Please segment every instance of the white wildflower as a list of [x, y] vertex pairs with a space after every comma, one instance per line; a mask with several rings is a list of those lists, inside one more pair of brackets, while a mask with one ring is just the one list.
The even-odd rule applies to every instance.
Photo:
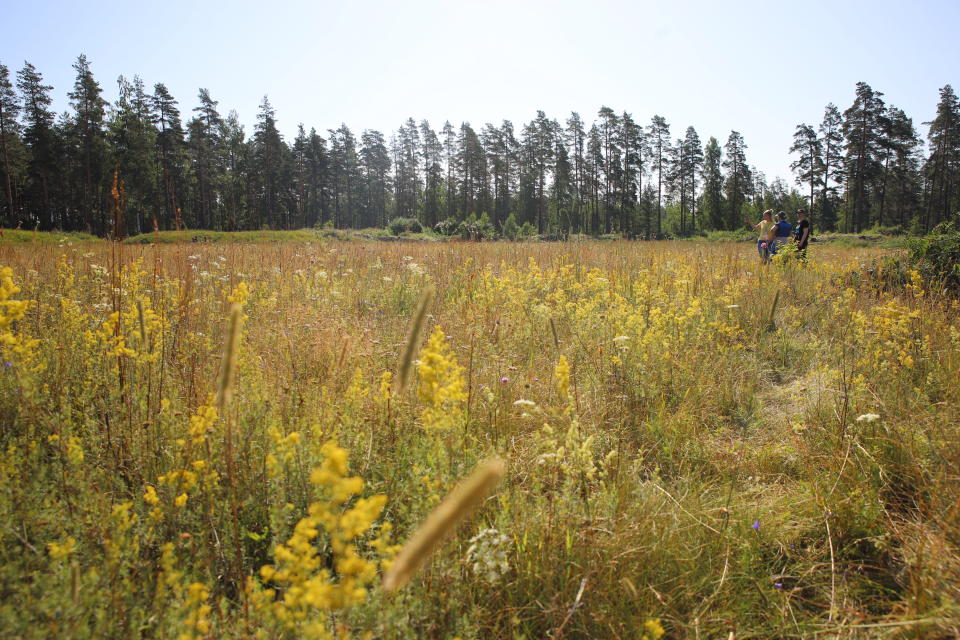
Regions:
[[466, 554], [467, 563], [475, 575], [481, 579], [491, 584], [498, 582], [502, 576], [508, 572], [510, 568], [507, 559], [507, 552], [511, 538], [495, 529], [484, 529], [469, 540], [470, 544]]

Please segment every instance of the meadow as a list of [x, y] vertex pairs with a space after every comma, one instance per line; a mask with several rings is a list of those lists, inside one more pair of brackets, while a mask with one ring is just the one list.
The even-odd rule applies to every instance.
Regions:
[[[790, 261], [761, 268], [750, 243], [614, 242], [540, 243], [312, 242], [128, 245], [63, 238], [53, 243], [0, 244], [0, 629], [4, 638], [660, 638], [950, 638], [960, 632], [960, 303], [913, 271], [904, 279], [884, 278], [881, 248], [813, 246], [808, 264]], [[388, 594], [380, 584], [399, 547], [450, 490], [483, 459], [504, 459], [507, 473], [494, 491], [406, 585]], [[403, 358], [414, 325], [415, 350]]]

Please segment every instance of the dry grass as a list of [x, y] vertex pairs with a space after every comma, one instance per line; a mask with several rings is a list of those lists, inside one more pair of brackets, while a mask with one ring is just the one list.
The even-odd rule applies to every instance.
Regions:
[[[0, 245], [0, 265], [11, 266], [20, 298], [34, 301], [5, 344], [0, 375], [2, 555], [0, 625], [15, 637], [167, 637], [183, 633], [190, 637], [295, 637], [276, 602], [288, 587], [263, 583], [259, 568], [278, 563], [276, 545], [313, 545], [315, 554], [296, 551], [298, 580], [319, 579], [344, 589], [350, 566], [334, 567], [331, 548], [350, 522], [310, 515], [332, 526], [312, 536], [302, 519], [320, 499], [365, 524], [351, 543], [370, 562], [394, 552], [379, 524], [392, 523], [394, 540], [405, 540], [477, 462], [495, 453], [510, 462], [504, 482], [407, 586], [388, 596], [379, 587], [337, 613], [326, 626], [387, 638], [574, 637], [638, 638], [661, 623], [670, 637], [952, 637], [958, 630], [960, 414], [958, 302], [926, 291], [919, 280], [897, 290], [871, 280], [866, 268], [882, 249], [817, 246], [811, 265], [759, 266], [748, 245], [693, 243], [317, 243], [125, 245], [77, 243], [42, 248]], [[390, 377], [424, 358], [404, 355], [415, 326], [426, 333], [441, 325], [450, 351], [438, 379], [462, 378], [463, 390], [435, 402], [457, 418], [429, 429], [419, 374], [395, 388]], [[347, 449], [365, 481], [361, 492], [330, 456], [332, 441]], [[226, 321], [241, 281], [249, 286], [234, 350]], [[508, 541], [484, 546], [467, 541], [488, 528]], [[382, 516], [360, 497], [388, 495]], [[327, 464], [326, 484], [312, 482], [311, 471]], [[571, 365], [567, 384], [558, 363], [562, 356]], [[427, 289], [436, 292], [428, 309], [420, 303]]]

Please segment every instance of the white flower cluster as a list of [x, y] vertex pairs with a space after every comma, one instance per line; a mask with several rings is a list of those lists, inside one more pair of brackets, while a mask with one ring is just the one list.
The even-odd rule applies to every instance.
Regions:
[[495, 529], [489, 528], [481, 531], [469, 540], [470, 544], [466, 555], [467, 561], [475, 575], [490, 584], [496, 584], [504, 574], [509, 571], [509, 565], [507, 561], [507, 547], [511, 541], [509, 537]]

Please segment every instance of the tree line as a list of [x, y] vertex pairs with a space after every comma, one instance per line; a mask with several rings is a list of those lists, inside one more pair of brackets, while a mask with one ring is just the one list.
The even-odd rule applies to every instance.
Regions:
[[857, 232], [868, 228], [891, 227], [915, 233], [927, 232], [960, 210], [960, 104], [950, 84], [942, 87], [934, 119], [928, 125], [928, 155], [924, 155], [923, 145], [911, 119], [900, 108], [883, 103], [883, 93], [860, 81], [856, 86], [853, 104], [842, 113], [832, 102], [826, 106], [823, 118], [817, 129], [807, 124], [797, 125], [790, 151], [798, 157], [791, 165], [799, 184], [804, 185], [810, 207], [818, 215], [820, 228]]
[[927, 230], [957, 210], [960, 157], [960, 108], [950, 86], [945, 86], [929, 135], [930, 154], [925, 157], [911, 120], [863, 83], [857, 84], [855, 103], [842, 114], [831, 103], [819, 128], [799, 124], [790, 151], [799, 157], [792, 165], [803, 193], [778, 178], [771, 182], [746, 160], [746, 141], [732, 130], [723, 145], [711, 136], [704, 145], [693, 126], [674, 139], [667, 119], [655, 114], [647, 125], [605, 106], [589, 124], [576, 112], [561, 122], [541, 112], [518, 129], [509, 120], [477, 129], [465, 122], [455, 128], [448, 120], [439, 130], [410, 118], [389, 135], [368, 128], [357, 137], [345, 123], [322, 134], [301, 125], [291, 143], [278, 132], [276, 112], [264, 96], [252, 134], [248, 137], [235, 110], [223, 116], [207, 89], [199, 89], [197, 105], [186, 119], [163, 82], [148, 90], [142, 79], [118, 77], [118, 100], [108, 104], [84, 54], [73, 65], [77, 77], [68, 95], [71, 110], [56, 117], [52, 110], [51, 87], [28, 61], [13, 79], [7, 67], [0, 64], [0, 167], [3, 183], [2, 226], [86, 231], [103, 236], [121, 236], [168, 229], [286, 229], [325, 226], [340, 228], [384, 227], [393, 218], [409, 218], [431, 228], [483, 216], [497, 232], [507, 225], [525, 225], [541, 234], [612, 234], [649, 238], [742, 227], [742, 219], [767, 208], [789, 210], [808, 205], [818, 228], [857, 231], [876, 225]]

